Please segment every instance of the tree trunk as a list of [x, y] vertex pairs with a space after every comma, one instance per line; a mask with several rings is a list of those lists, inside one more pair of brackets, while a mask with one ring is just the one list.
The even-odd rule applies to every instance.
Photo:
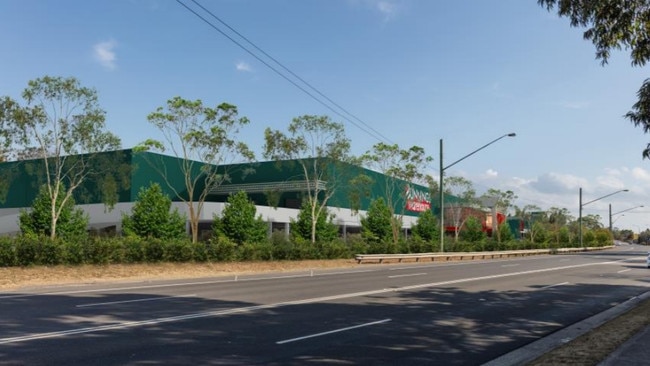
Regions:
[[315, 206], [312, 202], [311, 213], [312, 218], [311, 223], [311, 243], [315, 245], [316, 239], [316, 228], [317, 220]]
[[50, 239], [54, 240], [56, 237], [57, 220], [58, 218], [56, 214], [56, 202], [57, 196], [55, 196], [51, 205], [51, 228]]
[[198, 242], [198, 216], [194, 209], [193, 202], [189, 202], [190, 220], [190, 227], [192, 239], [193, 244]]

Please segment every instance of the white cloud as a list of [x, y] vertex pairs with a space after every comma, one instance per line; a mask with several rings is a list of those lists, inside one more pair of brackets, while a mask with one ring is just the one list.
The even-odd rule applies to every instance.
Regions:
[[236, 64], [236, 70], [246, 72], [251, 72], [252, 70], [252, 69], [248, 63], [241, 61]]
[[636, 179], [642, 180], [642, 181], [646, 182], [650, 182], [650, 172], [644, 169], [639, 167], [636, 167], [632, 169], [632, 176]]
[[114, 40], [109, 40], [102, 42], [98, 43], [93, 46], [94, 54], [95, 59], [104, 67], [110, 70], [116, 69], [116, 55], [114, 50], [118, 43]]
[[498, 176], [498, 172], [492, 169], [488, 169], [484, 174], [485, 177], [488, 178], [494, 178]]
[[377, 8], [380, 12], [388, 17], [392, 16], [395, 13], [396, 9], [395, 4], [392, 3], [387, 1], [379, 1], [377, 4]]
[[576, 191], [581, 187], [589, 186], [589, 181], [573, 175], [550, 172], [551, 173], [546, 173], [538, 177], [529, 184], [533, 188], [541, 193], [556, 194], [561, 194]]

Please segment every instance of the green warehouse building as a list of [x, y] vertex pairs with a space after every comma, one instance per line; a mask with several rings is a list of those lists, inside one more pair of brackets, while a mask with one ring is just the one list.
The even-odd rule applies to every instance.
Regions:
[[[332, 161], [327, 165], [321, 180], [307, 183], [301, 164], [297, 161], [282, 161], [224, 165], [216, 168], [225, 177], [221, 184], [208, 188], [209, 192], [200, 216], [200, 236], [209, 236], [213, 217], [221, 214], [228, 196], [244, 190], [255, 204], [259, 215], [269, 224], [269, 231], [278, 230], [290, 231], [290, 221], [296, 218], [306, 191], [316, 184], [322, 197], [328, 196], [328, 210], [343, 236], [360, 231], [360, 220], [368, 208], [372, 200], [381, 197], [393, 204], [396, 213], [403, 214], [403, 227], [406, 232], [414, 225], [420, 212], [433, 209], [428, 187], [392, 179], [382, 174], [361, 167]], [[122, 213], [130, 213], [140, 190], [154, 182], [159, 184], [172, 200], [174, 207], [187, 216], [188, 208], [182, 198], [189, 198], [180, 164], [185, 163], [182, 159], [150, 152], [138, 152], [128, 149], [96, 154], [89, 166], [93, 172], [75, 192], [75, 202], [89, 215], [89, 229], [107, 233], [120, 233]], [[4, 199], [0, 203], [0, 234], [8, 235], [19, 232], [18, 219], [20, 210], [29, 208], [45, 178], [43, 159], [0, 163]], [[110, 186], [118, 187], [113, 197], [114, 204], [111, 210], [107, 207], [103, 187]], [[200, 178], [199, 162], [195, 162], [194, 176]], [[357, 184], [359, 176], [367, 177], [364, 184]], [[447, 202], [454, 201], [455, 197], [446, 197]], [[204, 187], [199, 184], [196, 189], [201, 192]], [[72, 163], [74, 157], [68, 157]]]

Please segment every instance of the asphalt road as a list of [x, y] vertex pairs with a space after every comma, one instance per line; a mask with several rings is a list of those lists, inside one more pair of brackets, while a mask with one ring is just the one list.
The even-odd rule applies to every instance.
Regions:
[[590, 253], [469, 262], [384, 265], [363, 264], [351, 269], [310, 271], [184, 281], [122, 283], [113, 285], [52, 287], [31, 291], [0, 293], [0, 365], [136, 365], [165, 364], [238, 365], [344, 364], [401, 365], [433, 364], [448, 365], [479, 365], [645, 292], [650, 288], [650, 270], [646, 268], [644, 247], [621, 246], [611, 250]]

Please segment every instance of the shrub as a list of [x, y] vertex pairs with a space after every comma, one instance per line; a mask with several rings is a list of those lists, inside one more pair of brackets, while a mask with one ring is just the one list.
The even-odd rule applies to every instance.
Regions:
[[390, 210], [382, 197], [381, 197], [371, 202], [366, 216], [361, 218], [362, 236], [373, 248], [371, 250], [379, 248], [378, 244], [385, 241], [392, 240], [392, 234], [391, 223], [392, 215]]
[[514, 240], [514, 235], [510, 227], [507, 222], [508, 221], [504, 221], [504, 222], [499, 225], [498, 224], [499, 236], [499, 241], [503, 243], [504, 242], [508, 242], [512, 240]]
[[439, 237], [438, 224], [436, 217], [433, 214], [431, 210], [427, 210], [422, 212], [418, 218], [416, 225], [412, 228], [413, 235], [419, 238], [423, 241], [427, 242], [431, 242], [435, 239]]
[[193, 251], [192, 244], [191, 240], [186, 239], [168, 240], [164, 245], [164, 260], [171, 262], [188, 262], [193, 260]]
[[469, 217], [466, 222], [460, 233], [460, 239], [464, 241], [471, 242], [480, 242], [485, 241], [487, 237], [483, 229], [481, 224], [476, 217]]
[[612, 245], [613, 243], [613, 237], [610, 231], [606, 229], [598, 229], [595, 233], [595, 244], [598, 246], [603, 246]]
[[172, 239], [181, 238], [186, 235], [185, 227], [186, 219], [175, 209], [171, 212], [171, 199], [163, 193], [160, 184], [153, 183], [147, 188], [142, 187], [139, 191], [137, 199], [131, 211], [131, 215], [122, 214], [122, 225], [124, 233], [128, 236], [136, 236], [145, 238]]
[[65, 255], [64, 253], [65, 258], [64, 262], [65, 264], [76, 265], [84, 264], [85, 262], [84, 245], [82, 241], [78, 240], [69, 240], [64, 247], [65, 251]]
[[366, 254], [369, 250], [368, 245], [359, 234], [348, 234], [347, 240], [350, 250], [351, 254]]
[[123, 254], [123, 259], [125, 263], [140, 263], [146, 260], [144, 239], [134, 236], [126, 236], [118, 239], [121, 241], [124, 255]]
[[16, 246], [16, 263], [21, 266], [40, 265], [52, 265], [64, 263], [65, 254], [63, 246], [58, 241], [52, 240], [48, 237], [29, 234], [31, 235], [21, 235], [15, 238]]
[[277, 260], [286, 260], [291, 259], [292, 252], [293, 248], [293, 244], [287, 237], [284, 231], [274, 231], [269, 238], [269, 242], [271, 246], [272, 250], [273, 258]]
[[161, 262], [165, 257], [165, 252], [164, 243], [162, 240], [155, 238], [147, 238], [144, 242], [144, 253], [146, 261], [152, 263]]
[[[310, 205], [305, 201], [302, 205], [296, 220], [291, 220], [291, 234], [294, 239], [299, 238], [311, 241], [312, 218]], [[336, 239], [338, 236], [338, 227], [332, 223], [332, 216], [329, 215], [325, 208], [316, 218], [316, 242], [323, 241], [330, 241]]]
[[314, 253], [317, 257], [313, 259], [329, 259], [350, 258], [351, 254], [348, 246], [345, 242], [339, 239], [328, 242], [323, 242], [319, 243], [317, 252]]
[[268, 226], [263, 220], [261, 216], [255, 218], [256, 210], [255, 205], [248, 197], [244, 191], [241, 191], [236, 194], [229, 196], [227, 201], [228, 205], [224, 208], [221, 219], [215, 218], [217, 225], [213, 225], [214, 232], [219, 232], [237, 244], [250, 243], [260, 243], [266, 240]]
[[595, 246], [596, 242], [596, 237], [595, 233], [591, 230], [585, 230], [583, 234], [583, 244], [586, 246]]
[[[52, 216], [51, 205], [52, 201], [45, 185], [40, 188], [39, 192], [33, 202], [31, 210], [21, 210], [19, 217], [19, 227], [22, 233], [26, 235], [39, 235], [52, 237]], [[88, 224], [88, 216], [80, 209], [75, 209], [75, 202], [72, 196], [64, 203], [62, 202], [65, 195], [65, 187], [60, 185], [56, 203], [55, 204], [57, 210], [61, 210], [56, 223], [56, 237], [67, 238], [85, 236]]]
[[106, 264], [111, 263], [111, 258], [113, 255], [114, 246], [106, 239], [98, 237], [89, 237], [84, 246], [84, 251], [85, 263], [96, 264]]
[[557, 236], [558, 240], [558, 245], [559, 247], [563, 246], [570, 247], [571, 245], [571, 238], [570, 233], [568, 227], [564, 226], [558, 230]]
[[13, 266], [17, 265], [16, 250], [15, 242], [12, 238], [8, 237], [0, 237], [0, 267], [6, 267]]
[[237, 245], [228, 239], [224, 237], [215, 237], [206, 242], [206, 257], [208, 261], [235, 261], [237, 258]]

